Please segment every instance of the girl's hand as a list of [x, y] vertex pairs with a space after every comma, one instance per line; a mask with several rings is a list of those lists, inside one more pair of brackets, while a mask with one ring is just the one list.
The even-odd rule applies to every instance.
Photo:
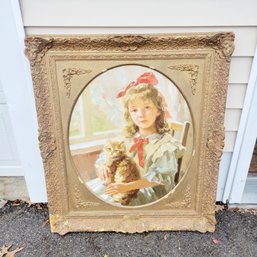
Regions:
[[102, 180], [106, 182], [109, 180], [107, 179], [111, 177], [111, 172], [109, 167], [104, 165], [103, 165], [98, 168], [96, 173], [98, 177]]
[[108, 185], [105, 191], [105, 193], [109, 195], [113, 195], [127, 192], [131, 190], [131, 189], [128, 183], [110, 183], [112, 184]]
[[162, 185], [162, 184], [155, 182], [151, 182], [146, 179], [140, 179], [135, 181], [127, 183], [112, 183], [108, 185], [105, 191], [106, 194], [111, 195], [128, 192], [128, 191], [145, 188], [153, 187], [157, 186]]

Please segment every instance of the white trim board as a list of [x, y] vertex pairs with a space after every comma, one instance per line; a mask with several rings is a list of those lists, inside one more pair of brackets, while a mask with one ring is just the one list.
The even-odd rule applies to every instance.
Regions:
[[257, 204], [257, 176], [248, 176], [246, 182], [241, 202], [245, 204]]
[[239, 208], [250, 209], [257, 210], [257, 205], [255, 204], [228, 204], [228, 209]]
[[243, 203], [242, 198], [245, 185], [247, 179], [248, 171], [257, 135], [257, 124], [256, 120], [257, 114], [257, 54], [257, 49], [256, 47], [255, 56], [252, 65], [249, 82], [247, 88], [244, 104], [241, 116], [240, 123], [233, 154], [226, 184], [223, 196], [223, 202], [229, 202], [230, 204], [239, 203]]
[[223, 152], [221, 159], [219, 171], [218, 176], [218, 183], [217, 188], [216, 201], [222, 201], [222, 198], [226, 182], [227, 176], [228, 176], [228, 172], [232, 157], [232, 153], [230, 152]]
[[45, 181], [42, 160], [39, 151], [37, 129], [38, 129], [32, 83], [28, 61], [24, 54], [24, 36], [25, 38], [23, 23], [21, 17], [20, 9], [18, 0], [11, 0], [9, 1], [0, 1], [0, 15], [1, 19], [0, 28], [0, 32], [2, 36], [2, 40], [0, 42], [0, 74], [3, 90], [5, 94], [7, 102], [11, 123], [14, 129], [14, 136], [18, 151], [22, 168], [24, 173], [28, 192], [31, 202], [47, 202]]

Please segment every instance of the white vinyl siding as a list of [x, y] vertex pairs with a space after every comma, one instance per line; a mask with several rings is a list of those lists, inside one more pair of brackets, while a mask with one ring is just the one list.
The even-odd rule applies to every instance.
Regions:
[[215, 0], [200, 0], [190, 1], [186, 0], [174, 1], [164, 1], [148, 0], [132, 1], [102, 0], [90, 1], [76, 0], [72, 1], [64, 0], [21, 0], [23, 15], [24, 25], [29, 26], [31, 25], [41, 27], [63, 26], [82, 27], [126, 27], [130, 26], [135, 27], [146, 27], [189, 26], [195, 26], [199, 27], [206, 26], [234, 26], [238, 25], [243, 26], [256, 26], [256, 18], [257, 2], [254, 0], [247, 0], [243, 2], [240, 0]]
[[168, 1], [141, 0], [135, 3], [130, 1], [103, 0], [91, 1], [37, 0], [20, 0], [22, 15], [26, 35], [43, 34], [120, 34], [161, 33], [206, 32], [223, 31], [233, 31], [235, 34], [235, 50], [232, 57], [225, 116], [225, 145], [220, 170], [217, 200], [222, 200], [222, 192], [234, 147], [238, 129], [251, 67], [257, 41], [257, 1], [253, 0], [239, 1], [241, 0], [227, 1], [222, 0]]
[[229, 84], [227, 95], [227, 97], [226, 108], [233, 109], [238, 109], [238, 108], [242, 109], [243, 107], [244, 101], [247, 85], [247, 83], [243, 83], [245, 84]]

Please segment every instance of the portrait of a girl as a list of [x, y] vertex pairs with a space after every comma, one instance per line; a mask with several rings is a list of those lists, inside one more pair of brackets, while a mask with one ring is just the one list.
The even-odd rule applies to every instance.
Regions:
[[128, 206], [138, 206], [151, 203], [161, 198], [171, 191], [175, 186], [175, 176], [178, 170], [178, 159], [184, 154], [185, 148], [174, 138], [170, 132], [170, 128], [166, 118], [170, 116], [164, 96], [158, 91], [158, 81], [153, 72], [143, 72], [136, 80], [131, 82], [118, 93], [117, 98], [122, 100], [124, 107], [124, 117], [126, 124], [123, 134], [115, 139], [124, 142], [127, 150], [127, 154], [135, 163], [140, 175], [138, 179], [128, 183], [107, 183], [111, 173], [110, 168], [106, 163], [106, 157], [103, 151], [95, 163], [97, 178], [87, 183], [87, 185], [92, 191], [101, 196], [107, 201], [112, 202], [112, 196], [119, 194], [129, 192], [133, 190], [138, 190], [137, 195], [128, 204]]

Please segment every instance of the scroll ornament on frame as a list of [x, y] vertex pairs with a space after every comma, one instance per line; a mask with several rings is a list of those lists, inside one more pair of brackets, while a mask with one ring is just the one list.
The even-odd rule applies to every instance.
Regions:
[[89, 201], [85, 201], [81, 199], [81, 196], [80, 191], [78, 185], [75, 185], [74, 189], [75, 193], [75, 196], [76, 208], [86, 208], [90, 207], [99, 206], [100, 204], [96, 202]]
[[183, 200], [178, 202], [176, 201], [165, 204], [166, 206], [174, 208], [190, 208], [191, 206], [191, 199], [192, 201], [191, 190], [190, 185], [187, 185], [186, 188], [184, 195], [184, 196]]
[[71, 92], [72, 83], [71, 82], [72, 78], [76, 75], [78, 76], [83, 74], [87, 74], [93, 71], [91, 70], [86, 70], [74, 68], [67, 68], [69, 69], [64, 69], [62, 70], [63, 74], [64, 86], [65, 87], [67, 91], [66, 90], [66, 95], [69, 99], [70, 98]]
[[199, 70], [199, 65], [182, 64], [180, 65], [169, 66], [169, 69], [174, 70], [181, 71], [185, 71], [189, 73], [190, 77], [190, 81], [189, 81], [191, 89], [192, 94], [195, 95], [196, 93], [196, 89], [198, 76]]

